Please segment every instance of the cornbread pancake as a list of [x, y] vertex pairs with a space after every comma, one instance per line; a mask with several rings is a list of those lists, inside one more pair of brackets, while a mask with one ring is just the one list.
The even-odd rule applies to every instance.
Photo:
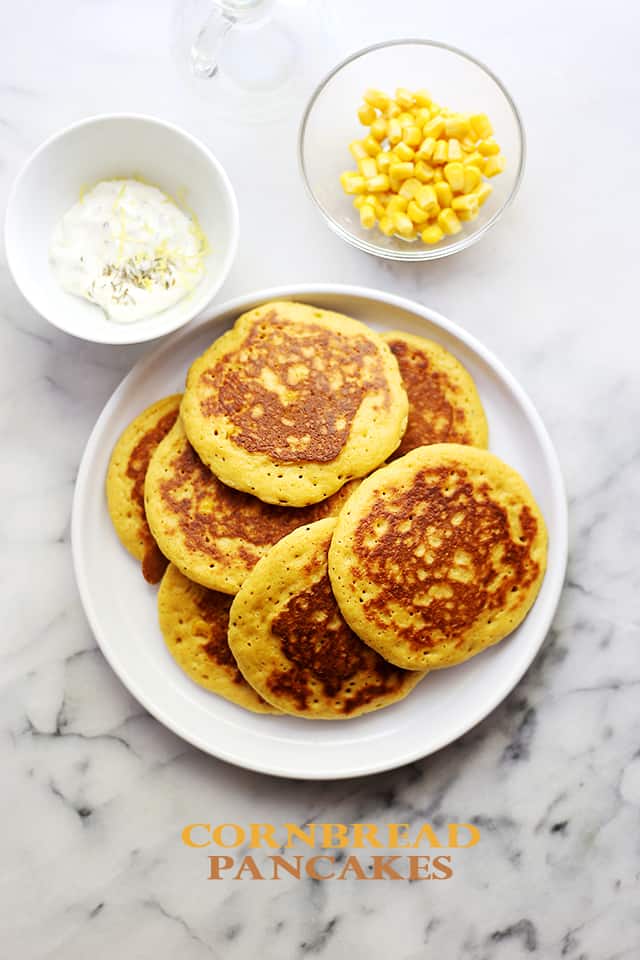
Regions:
[[381, 708], [404, 697], [425, 673], [401, 670], [390, 664], [362, 642], [349, 628], [340, 614], [328, 580], [327, 553], [336, 522], [335, 518], [327, 518], [296, 530], [283, 539], [260, 561], [246, 580], [230, 608], [229, 644], [243, 675], [264, 698], [285, 712], [302, 717], [318, 719], [346, 719]]
[[397, 447], [406, 427], [408, 405], [397, 364], [388, 346], [364, 324], [343, 315], [294, 302], [271, 302], [247, 312], [190, 367], [181, 411], [187, 436], [201, 458], [225, 484], [271, 503], [300, 507], [323, 500], [349, 480], [370, 473]]
[[145, 487], [145, 505], [150, 527], [163, 553], [189, 578], [211, 589], [235, 594], [260, 558], [279, 540], [297, 527], [327, 516], [336, 516], [360, 481], [351, 481], [326, 500], [302, 509], [268, 504], [249, 494], [240, 492], [221, 483], [202, 462], [189, 442], [180, 418], [156, 451], [149, 466]]
[[543, 517], [527, 485], [517, 472], [489, 452], [455, 443], [420, 447], [372, 475], [359, 486], [340, 515], [328, 558], [332, 587], [345, 620], [362, 639], [391, 662], [409, 669], [447, 667], [465, 660], [507, 636], [521, 623], [536, 598], [545, 570], [547, 537]]
[[154, 451], [173, 426], [178, 416], [181, 395], [176, 394], [158, 401], [147, 408], [125, 429], [113, 449], [106, 477], [106, 493], [109, 512], [116, 531], [122, 543], [131, 554], [142, 563], [142, 573], [149, 583], [159, 583], [168, 562], [158, 547], [150, 531], [145, 514], [144, 499], [144, 484], [149, 461]]
[[170, 564], [162, 579], [158, 594], [158, 611], [160, 627], [169, 652], [184, 672], [199, 685], [251, 711], [261, 713], [275, 713], [279, 712], [261, 698], [241, 676], [228, 644], [227, 635], [231, 597], [199, 586], [182, 575], [174, 565]]
[[393, 331], [382, 335], [396, 359], [409, 400], [409, 411], [407, 428], [400, 444], [392, 456], [396, 458], [422, 445], [450, 442], [486, 448], [488, 443], [488, 430], [486, 418], [475, 384], [470, 374], [451, 353], [435, 342], [403, 332]]

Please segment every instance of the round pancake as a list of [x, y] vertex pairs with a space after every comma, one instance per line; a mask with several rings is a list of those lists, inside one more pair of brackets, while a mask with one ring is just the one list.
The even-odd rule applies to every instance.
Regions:
[[392, 663], [411, 669], [447, 667], [463, 661], [504, 638], [518, 626], [534, 602], [545, 571], [547, 538], [544, 520], [530, 490], [517, 472], [487, 451], [452, 443], [420, 447], [364, 480], [339, 516], [329, 556], [330, 579], [341, 611], [354, 632]]
[[327, 518], [296, 530], [278, 543], [258, 564], [242, 586], [231, 607], [229, 631], [229, 644], [243, 674], [261, 695], [283, 711], [301, 717], [319, 719], [346, 719], [379, 709], [403, 698], [424, 676], [422, 672], [401, 670], [393, 666], [360, 641], [343, 620], [332, 593], [327, 570], [327, 553], [336, 522], [335, 518]]
[[235, 594], [260, 558], [279, 540], [297, 527], [327, 516], [336, 516], [360, 481], [351, 481], [326, 500], [302, 509], [267, 504], [248, 494], [240, 492], [221, 483], [202, 462], [189, 442], [180, 419], [154, 453], [147, 474], [145, 489], [145, 507], [151, 530], [164, 554], [189, 578], [211, 589]]
[[407, 428], [400, 445], [393, 454], [394, 459], [422, 445], [450, 442], [486, 448], [488, 444], [488, 429], [486, 417], [474, 382], [470, 374], [452, 354], [435, 342], [403, 332], [392, 331], [382, 335], [396, 359], [409, 400], [409, 411]]
[[124, 430], [113, 450], [106, 476], [106, 492], [108, 508], [115, 529], [122, 543], [131, 554], [142, 563], [142, 573], [149, 583], [159, 583], [167, 564], [150, 531], [145, 514], [144, 499], [144, 484], [149, 461], [154, 451], [173, 426], [178, 416], [181, 395], [176, 394], [158, 401], [147, 408]]
[[298, 303], [271, 301], [241, 316], [191, 367], [181, 408], [186, 434], [201, 458], [224, 483], [270, 503], [301, 507], [317, 502], [337, 491], [347, 480], [365, 475], [384, 461], [399, 443], [406, 427], [408, 404], [395, 358], [383, 340], [365, 325], [349, 317]]
[[227, 641], [227, 635], [231, 598], [227, 595], [206, 589], [190, 581], [170, 563], [163, 577], [158, 593], [158, 611], [160, 627], [167, 647], [175, 661], [188, 676], [199, 685], [246, 709], [259, 713], [275, 713], [279, 712], [261, 698], [241, 676]]

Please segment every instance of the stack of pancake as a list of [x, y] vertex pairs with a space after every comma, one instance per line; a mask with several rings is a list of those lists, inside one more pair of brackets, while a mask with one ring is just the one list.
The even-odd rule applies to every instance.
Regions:
[[471, 376], [452, 355], [434, 342], [403, 333], [377, 334], [355, 319], [299, 303], [272, 301], [245, 314], [191, 365], [183, 395], [168, 396], [142, 412], [123, 434], [114, 448], [106, 480], [109, 511], [122, 544], [141, 562], [145, 579], [159, 584], [158, 605], [160, 628], [174, 660], [196, 683], [251, 711], [343, 720], [378, 709], [403, 698], [430, 670], [458, 664], [512, 633], [534, 603], [546, 566], [546, 533], [543, 518], [523, 478], [487, 450], [488, 432], [483, 408]]

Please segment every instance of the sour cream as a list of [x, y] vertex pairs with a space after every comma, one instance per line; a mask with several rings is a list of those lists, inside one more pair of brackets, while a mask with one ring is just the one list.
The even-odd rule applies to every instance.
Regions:
[[161, 312], [185, 297], [202, 280], [207, 242], [195, 218], [189, 217], [160, 189], [133, 179], [101, 181], [87, 192], [62, 218], [53, 231], [49, 256], [56, 278], [63, 288], [100, 306], [111, 320], [123, 323], [134, 322]]

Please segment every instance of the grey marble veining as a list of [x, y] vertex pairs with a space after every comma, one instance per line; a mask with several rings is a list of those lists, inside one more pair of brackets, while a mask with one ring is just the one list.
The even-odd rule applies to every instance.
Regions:
[[[102, 406], [125, 372], [148, 348], [100, 347], [76, 341], [50, 328], [21, 300], [0, 257], [1, 590], [2, 596], [0, 739], [2, 758], [0, 920], [0, 956], [17, 960], [264, 958], [515, 960], [520, 957], [615, 960], [640, 956], [639, 858], [640, 758], [640, 546], [640, 400], [637, 266], [631, 252], [640, 217], [637, 182], [638, 12], [624, 1], [555, 4], [552, 14], [535, 3], [428, 5], [406, 0], [401, 9], [380, 3], [327, 4], [341, 28], [333, 43], [334, 57], [387, 35], [430, 34], [474, 51], [504, 77], [524, 113], [530, 156], [523, 190], [504, 220], [480, 245], [454, 258], [421, 267], [383, 264], [347, 248], [328, 232], [304, 196], [295, 163], [295, 116], [272, 129], [224, 127], [181, 86], [166, 55], [169, 2], [41, 1], [4, 6], [0, 34], [0, 194], [4, 205], [11, 180], [30, 151], [57, 127], [94, 111], [146, 111], [179, 122], [210, 143], [232, 175], [241, 207], [241, 251], [222, 295], [228, 297], [266, 285], [303, 281], [345, 281], [380, 287], [422, 300], [471, 330], [500, 356], [525, 385], [548, 425], [563, 465], [571, 506], [571, 555], [566, 589], [542, 652], [517, 688], [497, 710], [461, 740], [431, 758], [380, 776], [333, 783], [288, 782], [245, 772], [198, 753], [155, 722], [122, 687], [97, 650], [79, 603], [69, 556], [69, 516], [75, 476], [84, 444]], [[482, 832], [480, 844], [455, 856], [455, 876], [447, 882], [207, 881], [206, 853], [182, 847], [178, 833], [186, 822], [311, 822], [473, 822]]]

